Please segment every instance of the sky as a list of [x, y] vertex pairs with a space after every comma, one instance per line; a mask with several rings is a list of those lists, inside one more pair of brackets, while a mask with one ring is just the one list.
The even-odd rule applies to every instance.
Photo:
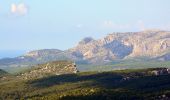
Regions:
[[109, 33], [116, 32], [127, 32], [140, 31], [149, 29], [153, 29], [170, 30], [170, 0], [0, 0], [0, 51], [11, 50], [15, 51], [18, 50], [29, 50], [48, 49], [52, 49], [52, 48], [64, 50], [75, 46], [82, 38], [87, 37], [92, 37], [96, 39], [103, 37]]

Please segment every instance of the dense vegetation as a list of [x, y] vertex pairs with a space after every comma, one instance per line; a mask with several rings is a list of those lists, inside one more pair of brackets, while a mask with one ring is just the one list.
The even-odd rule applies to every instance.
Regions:
[[3, 76], [9, 74], [5, 71], [0, 69], [0, 78], [3, 77]]
[[21, 99], [32, 99], [55, 100], [59, 99], [60, 100], [116, 100], [114, 99], [121, 100], [135, 100], [152, 99], [150, 100], [165, 98], [163, 99], [170, 97], [170, 75], [165, 75], [155, 76], [150, 74], [149, 71], [154, 70], [152, 69], [142, 69], [138, 70], [123, 70], [119, 71], [103, 72], [83, 72], [75, 74], [64, 75], [56, 76], [52, 76], [39, 79], [27, 80], [23, 80], [16, 78], [14, 78], [6, 80], [0, 82], [0, 100]]

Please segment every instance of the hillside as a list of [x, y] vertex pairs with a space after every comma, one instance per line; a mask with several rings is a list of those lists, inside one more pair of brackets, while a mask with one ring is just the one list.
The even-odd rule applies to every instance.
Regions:
[[149, 31], [136, 32], [112, 33], [107, 35], [107, 36], [100, 39], [96, 40], [90, 37], [85, 38], [79, 42], [76, 46], [67, 50], [63, 51], [56, 49], [50, 49], [38, 50], [32, 51], [20, 56], [15, 58], [11, 58], [1, 59], [0, 62], [0, 68], [21, 67], [26, 67], [38, 64], [47, 63], [45, 62], [60, 60], [72, 60], [79, 64], [104, 64], [112, 62], [116, 60], [140, 59], [144, 59], [148, 61], [152, 60], [159, 61], [169, 61], [170, 41], [170, 32], [168, 31], [154, 30], [147, 30]]
[[9, 74], [5, 71], [1, 69], [0, 70], [0, 78], [6, 75], [7, 75]]
[[[25, 54], [18, 57], [12, 58], [5, 58], [0, 60], [0, 66], [3, 67], [16, 67], [23, 66], [23, 67], [25, 66], [38, 64], [47, 62], [51, 61], [55, 61], [59, 58], [62, 59], [62, 56], [59, 56], [59, 54], [63, 52], [63, 51], [56, 49], [45, 49], [41, 50], [37, 50], [28, 52]], [[64, 57], [63, 57], [63, 59], [66, 59]]]
[[68, 74], [77, 73], [78, 71], [75, 64], [73, 62], [69, 61], [52, 61], [54, 62], [49, 62], [44, 64], [40, 64], [35, 66], [31, 69], [22, 73], [18, 76], [17, 77], [24, 79], [30, 79], [41, 78], [49, 76], [56, 75]]
[[31, 66], [36, 66], [37, 64], [41, 64], [53, 61], [60, 60], [68, 60], [68, 59], [65, 55], [63, 51], [56, 49], [45, 49], [41, 50], [37, 50], [28, 52], [25, 54], [18, 57], [12, 58], [8, 58], [0, 59], [0, 68], [1, 68], [7, 71], [12, 73], [16, 73], [23, 70], [30, 69]]
[[158, 70], [163, 70], [161, 69], [143, 69], [139, 70], [123, 70], [119, 71], [101, 72], [86, 72], [74, 74], [60, 75], [56, 75], [34, 80], [25, 80], [19, 79], [17, 78], [10, 81], [4, 81], [0, 82], [0, 99], [4, 100], [15, 99], [25, 99], [38, 100], [42, 99], [49, 100], [126, 100], [169, 100], [170, 98], [170, 76], [169, 74], [157, 75], [152, 74], [152, 72], [154, 72]]
[[6, 74], [6, 72], [1, 69], [0, 70], [0, 74]]

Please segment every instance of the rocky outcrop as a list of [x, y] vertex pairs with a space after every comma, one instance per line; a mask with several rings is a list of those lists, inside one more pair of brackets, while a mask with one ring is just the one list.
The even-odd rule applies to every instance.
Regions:
[[27, 72], [23, 73], [17, 77], [24, 79], [27, 79], [40, 78], [53, 75], [57, 75], [68, 74], [77, 73], [78, 71], [76, 67], [75, 63], [74, 63], [70, 61], [53, 61], [55, 62], [50, 62], [45, 64], [41, 64], [34, 67], [34, 68]]
[[168, 68], [158, 68], [150, 72], [152, 75], [157, 75], [155, 76], [161, 75], [165, 75], [170, 74], [170, 69]]
[[85, 38], [81, 41], [78, 43], [81, 44], [83, 45], [94, 41], [94, 39], [90, 37], [87, 37]]
[[[94, 63], [103, 61], [102, 62], [112, 61], [116, 59], [125, 59], [129, 58], [146, 56], [152, 58], [157, 57], [164, 53], [166, 53], [169, 49], [170, 51], [170, 32], [164, 31], [155, 31], [151, 30], [149, 31], [138, 32], [118, 33], [114, 33], [110, 34], [103, 38], [98, 40], [87, 39], [88, 40], [90, 40], [88, 42], [84, 43], [80, 43], [75, 47], [71, 49], [69, 49], [69, 52], [74, 53], [72, 52], [79, 54], [77, 55], [81, 55], [81, 59], [88, 60], [88, 61]], [[83, 41], [86, 40], [86, 39], [81, 40]]]
[[134, 47], [132, 53], [128, 56], [132, 57], [143, 56], [149, 56], [153, 57], [161, 55], [163, 53], [167, 52], [170, 48], [170, 32], [160, 31], [147, 31], [145, 32], [140, 32], [133, 35], [129, 37], [129, 41], [133, 46]]

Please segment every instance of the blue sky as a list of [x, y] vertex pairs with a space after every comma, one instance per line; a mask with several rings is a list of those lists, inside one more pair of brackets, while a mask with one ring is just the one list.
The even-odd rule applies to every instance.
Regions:
[[170, 0], [47, 0], [0, 0], [0, 50], [32, 50], [36, 49], [53, 48], [64, 50], [71, 47], [75, 46], [82, 38], [89, 36], [96, 38], [102, 37], [109, 33], [114, 32], [139, 31], [149, 29], [157, 29], [170, 30]]

